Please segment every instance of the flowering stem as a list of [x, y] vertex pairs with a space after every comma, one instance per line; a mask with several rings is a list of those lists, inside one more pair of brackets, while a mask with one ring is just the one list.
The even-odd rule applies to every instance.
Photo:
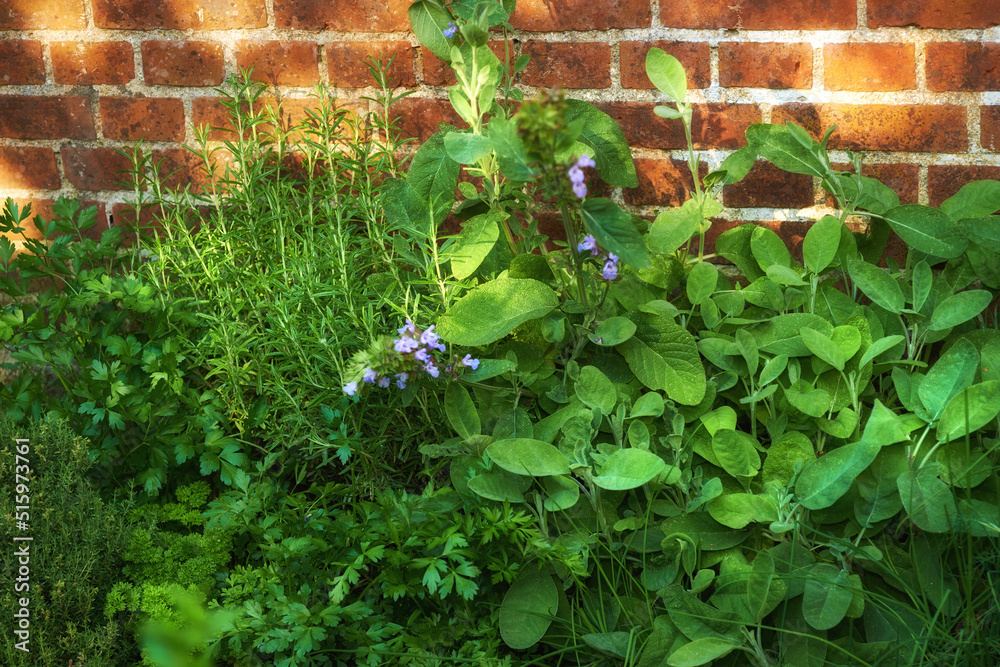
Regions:
[[582, 260], [578, 248], [578, 243], [575, 229], [572, 223], [568, 209], [565, 203], [561, 203], [560, 205], [565, 231], [571, 254], [579, 292], [579, 300], [585, 307], [589, 306], [583, 279], [582, 266]]

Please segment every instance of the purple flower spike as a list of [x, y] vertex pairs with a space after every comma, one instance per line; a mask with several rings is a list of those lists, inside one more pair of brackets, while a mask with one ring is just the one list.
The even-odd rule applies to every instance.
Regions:
[[366, 383], [374, 383], [376, 379], [377, 375], [375, 371], [369, 367], [365, 369], [363, 377], [363, 381]]
[[413, 338], [407, 337], [403, 337], [394, 341], [394, 350], [401, 353], [411, 353], [419, 347], [419, 342]]
[[572, 188], [574, 193], [578, 198], [583, 199], [587, 194], [587, 189], [586, 184], [581, 182], [573, 184]]
[[414, 354], [414, 358], [418, 361], [423, 362], [428, 362], [430, 358], [426, 349], [422, 348], [417, 350]]
[[598, 254], [598, 251], [595, 238], [591, 235], [586, 235], [582, 242], [578, 244], [578, 252], [581, 253], [586, 250], [590, 251], [592, 256]]
[[429, 374], [433, 378], [438, 378], [440, 374], [439, 370], [436, 366], [431, 363], [427, 363], [424, 367], [425, 372]]
[[420, 337], [420, 342], [425, 345], [430, 346], [437, 342], [440, 337], [435, 333], [433, 331], [436, 325], [432, 325], [422, 333]]
[[405, 389], [406, 385], [406, 381], [409, 377], [409, 373], [404, 372], [394, 375], [397, 379], [397, 387], [400, 389]]
[[596, 164], [592, 158], [586, 153], [585, 153], [578, 158], [576, 165], [581, 168], [588, 167], [596, 167]]
[[604, 265], [602, 272], [602, 277], [606, 280], [611, 281], [617, 279], [617, 273], [618, 269], [616, 263], [610, 260], [608, 260]]
[[479, 367], [480, 361], [477, 359], [472, 358], [470, 354], [466, 354], [464, 358], [461, 361], [462, 364], [475, 370]]
[[389, 377], [385, 376], [378, 379], [377, 383], [380, 388], [388, 388], [391, 381]]
[[344, 393], [350, 396], [354, 396], [357, 391], [357, 383], [356, 381], [350, 382], [343, 386]]
[[585, 175], [582, 170], [579, 166], [575, 165], [569, 169], [568, 173], [570, 180], [574, 185], [578, 184], [583, 183], [585, 179]]
[[454, 37], [456, 33], [458, 27], [452, 22], [448, 22], [448, 28], [443, 30], [443, 34], [446, 38], [450, 39]]

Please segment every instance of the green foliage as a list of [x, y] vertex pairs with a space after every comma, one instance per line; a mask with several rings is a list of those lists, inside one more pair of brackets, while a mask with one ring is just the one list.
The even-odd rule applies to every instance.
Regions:
[[[124, 513], [129, 503], [104, 501], [88, 476], [92, 469], [86, 441], [74, 433], [66, 422], [55, 419], [17, 421], [1, 418], [0, 429], [0, 512], [6, 518], [0, 533], [6, 546], [1, 562], [8, 591], [0, 603], [0, 608], [9, 625], [0, 642], [0, 662], [11, 667], [63, 667], [70, 663], [108, 666], [127, 666], [139, 651], [119, 621], [106, 618], [101, 614], [105, 599], [120, 580], [127, 537], [132, 524]], [[22, 612], [21, 598], [28, 601], [27, 637], [19, 637], [16, 613]], [[15, 647], [27, 638], [27, 652]], [[19, 529], [15, 521], [25, 521], [27, 529]], [[27, 556], [16, 555], [20, 549], [27, 549]], [[21, 565], [26, 567], [27, 575], [21, 574]], [[15, 541], [19, 536], [33, 539]]]

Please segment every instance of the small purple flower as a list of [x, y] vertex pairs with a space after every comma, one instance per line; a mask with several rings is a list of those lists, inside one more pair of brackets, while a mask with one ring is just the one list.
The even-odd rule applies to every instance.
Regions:
[[446, 351], [446, 346], [440, 342], [436, 342], [436, 343], [429, 344], [428, 347], [439, 350], [439, 351], [444, 352]]
[[406, 319], [406, 325], [405, 325], [396, 331], [401, 335], [406, 332], [413, 333], [417, 332], [414, 323], [410, 319]]
[[419, 342], [412, 338], [405, 336], [394, 341], [394, 348], [397, 352], [404, 353], [411, 353], [419, 347]]
[[609, 259], [604, 265], [602, 272], [602, 277], [606, 280], [611, 281], [617, 279], [617, 273], [618, 269], [617, 264]]
[[583, 199], [587, 194], [587, 189], [586, 184], [581, 182], [573, 184], [572, 189], [574, 193], [578, 198]]
[[443, 34], [446, 38], [450, 39], [454, 37], [456, 33], [458, 27], [452, 22], [448, 22], [448, 28], [443, 30]]
[[440, 337], [435, 333], [433, 331], [436, 325], [432, 325], [422, 333], [420, 337], [420, 341], [422, 344], [430, 346], [437, 342]]
[[597, 248], [595, 238], [591, 235], [584, 236], [583, 242], [578, 244], [578, 252], [581, 253], [585, 250], [590, 251], [592, 256], [597, 255], [599, 251]]
[[477, 359], [472, 358], [470, 354], [466, 354], [464, 358], [461, 361], [462, 364], [475, 370], [479, 367], [480, 361]]
[[594, 161], [587, 153], [583, 153], [578, 159], [576, 165], [581, 168], [588, 167], [596, 167], [596, 163]]
[[427, 363], [424, 367], [425, 372], [429, 374], [433, 378], [438, 378], [440, 374], [439, 369], [435, 365], [431, 363]]
[[376, 379], [377, 375], [375, 371], [369, 367], [365, 369], [363, 377], [363, 381], [366, 383], [374, 383]]
[[357, 381], [352, 381], [343, 386], [344, 393], [350, 396], [354, 396], [357, 391]]
[[380, 377], [377, 381], [378, 386], [382, 388], [388, 388], [391, 381], [389, 377], [385, 376], [384, 377]]
[[409, 377], [409, 373], [404, 372], [394, 375], [397, 379], [397, 387], [400, 389], [405, 389], [406, 385], [406, 381]]
[[575, 165], [569, 169], [568, 173], [571, 183], [575, 184], [579, 184], [584, 182], [585, 178], [585, 174], [579, 166]]
[[430, 359], [427, 350], [424, 348], [419, 348], [414, 354], [415, 359], [421, 362], [428, 362]]
[[613, 253], [609, 252], [608, 255], [608, 260], [616, 264], [619, 262], [620, 258], [616, 255]]

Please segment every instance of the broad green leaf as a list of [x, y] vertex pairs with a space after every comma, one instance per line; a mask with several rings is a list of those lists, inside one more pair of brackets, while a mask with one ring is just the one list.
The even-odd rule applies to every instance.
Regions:
[[645, 63], [645, 69], [648, 77], [654, 86], [675, 102], [682, 102], [686, 99], [687, 87], [687, 82], [685, 70], [677, 58], [666, 53], [661, 49], [654, 47], [647, 52]]
[[933, 331], [945, 330], [963, 323], [979, 315], [989, 304], [994, 296], [987, 290], [967, 290], [951, 296], [940, 302], [934, 309], [928, 328]]
[[967, 218], [978, 218], [992, 215], [1000, 210], [1000, 182], [993, 180], [983, 180], [965, 183], [956, 194], [941, 203], [940, 210], [955, 220], [959, 220]]
[[529, 438], [512, 438], [495, 441], [487, 447], [486, 452], [498, 466], [515, 474], [539, 477], [570, 474], [569, 461], [555, 446], [545, 442]]
[[920, 311], [931, 291], [933, 283], [933, 276], [930, 267], [926, 261], [922, 260], [913, 268], [912, 281], [912, 287], [913, 301], [912, 306], [913, 310]]
[[833, 565], [826, 563], [817, 563], [810, 568], [805, 586], [802, 606], [804, 618], [810, 626], [819, 630], [830, 630], [843, 620], [852, 601], [853, 593], [848, 577], [848, 573]]
[[449, 383], [445, 392], [445, 410], [448, 421], [456, 433], [464, 440], [468, 439], [481, 433], [481, 425], [480, 418], [467, 389], [457, 382]]
[[532, 647], [542, 638], [549, 627], [558, 609], [558, 589], [550, 574], [532, 573], [519, 577], [507, 592], [500, 607], [499, 620], [501, 638], [510, 648], [521, 650]]
[[[842, 371], [847, 360], [832, 339], [810, 328], [803, 328], [800, 332], [803, 342], [806, 346], [813, 354], [838, 370]], [[858, 339], [860, 344], [860, 334]]]
[[405, 182], [411, 185], [424, 202], [433, 203], [436, 210], [449, 211], [454, 198], [461, 165], [450, 157], [445, 147], [449, 138], [457, 136], [471, 136], [452, 131], [439, 131], [426, 140], [412, 158]]
[[718, 523], [705, 511], [698, 511], [679, 515], [667, 519], [661, 524], [661, 528], [667, 536], [677, 533], [689, 536], [698, 546], [702, 551], [721, 551], [740, 544], [749, 537], [749, 532], [734, 531]]
[[905, 306], [905, 298], [898, 282], [885, 271], [862, 260], [853, 260], [848, 263], [848, 267], [851, 278], [860, 290], [876, 304], [895, 314], [899, 314]]
[[730, 429], [721, 429], [715, 433], [712, 439], [712, 450], [725, 471], [731, 475], [739, 477], [754, 477], [760, 469], [761, 462], [759, 454], [754, 446], [752, 437], [748, 434]]
[[751, 523], [769, 523], [777, 519], [777, 505], [773, 497], [746, 493], [729, 493], [716, 498], [707, 505], [707, 509], [711, 516], [721, 524], [733, 529], [742, 529]]
[[883, 447], [870, 467], [858, 476], [858, 496], [854, 505], [855, 516], [860, 525], [869, 527], [878, 522], [894, 517], [902, 508], [897, 482], [898, 477], [907, 467], [906, 456], [904, 446], [895, 446]]
[[770, 610], [769, 598], [773, 587], [784, 584], [777, 576], [773, 557], [769, 552], [761, 551], [755, 557], [752, 564], [752, 569], [747, 579], [747, 605], [756, 622], [760, 622]]
[[720, 234], [715, 243], [716, 254], [738, 267], [748, 281], [752, 282], [764, 276], [764, 272], [758, 264], [751, 250], [751, 239], [757, 226], [753, 224], [747, 223], [735, 227]]
[[626, 341], [632, 337], [636, 330], [636, 324], [626, 317], [616, 316], [603, 321], [598, 325], [592, 338], [597, 345], [606, 346], [616, 346]]
[[587, 232], [593, 236], [600, 247], [619, 256], [623, 263], [639, 269], [651, 268], [652, 264], [642, 237], [632, 223], [632, 216], [610, 200], [605, 198], [587, 198], [579, 208]]
[[542, 479], [542, 485], [546, 493], [543, 505], [547, 511], [562, 511], [573, 507], [578, 501], [580, 494], [580, 486], [573, 478], [560, 476], [547, 476]]
[[636, 401], [632, 406], [629, 417], [632, 418], [652, 416], [650, 417], [661, 417], [665, 408], [665, 403], [663, 398], [659, 393], [653, 392], [644, 392]]
[[765, 271], [765, 275], [771, 280], [779, 285], [786, 286], [804, 286], [808, 284], [802, 277], [801, 273], [794, 269], [778, 264], [770, 264]]
[[820, 430], [836, 438], [847, 439], [854, 433], [857, 427], [859, 420], [857, 413], [849, 407], [846, 407], [839, 411], [835, 419], [830, 419], [822, 418], [818, 419], [817, 424]]
[[788, 362], [788, 356], [783, 354], [779, 354], [766, 362], [762, 370], [758, 379], [758, 385], [764, 386], [769, 384], [779, 377], [786, 369]]
[[766, 271], [769, 266], [778, 265], [791, 267], [791, 255], [784, 241], [773, 231], [766, 227], [756, 227], [753, 231], [750, 241], [751, 250], [761, 270]]
[[704, 637], [690, 642], [682, 646], [670, 655], [666, 664], [672, 667], [697, 667], [708, 663], [716, 659], [723, 657], [736, 648], [735, 644], [728, 640], [714, 637]]
[[540, 282], [529, 279], [500, 279], [488, 282], [473, 289], [455, 303], [439, 320], [437, 331], [443, 339], [451, 343], [469, 347], [485, 345], [504, 337], [524, 322], [544, 316], [558, 305], [558, 298], [551, 288]]
[[806, 313], [788, 313], [776, 316], [759, 325], [753, 327], [749, 330], [757, 339], [760, 351], [771, 354], [783, 354], [790, 357], [807, 356], [811, 353], [802, 340], [800, 333], [801, 329], [807, 327], [829, 337], [833, 335], [834, 327], [827, 321], [817, 315]]
[[493, 149], [493, 145], [490, 139], [486, 136], [463, 132], [452, 131], [445, 135], [443, 144], [449, 158], [459, 164], [474, 164], [491, 153]]
[[917, 394], [933, 421], [937, 420], [946, 406], [954, 397], [973, 383], [979, 363], [979, 356], [974, 345], [962, 337], [943, 354], [929, 371], [919, 386]]
[[853, 174], [840, 173], [838, 178], [847, 200], [854, 200], [855, 208], [873, 212], [880, 215], [886, 211], [899, 206], [900, 202], [898, 195], [890, 188], [876, 179], [862, 176], [862, 189], [859, 194]]
[[990, 252], [1000, 252], [1000, 216], [993, 215], [976, 218], [967, 218], [959, 220], [959, 225], [964, 233], [969, 239]]
[[499, 237], [500, 232], [498, 224], [504, 220], [506, 214], [501, 211], [490, 211], [489, 213], [476, 216], [466, 221], [463, 225], [462, 231], [453, 247], [450, 260], [452, 272], [457, 280], [463, 280], [469, 277], [477, 270], [494, 246]]
[[383, 206], [387, 221], [391, 228], [407, 230], [411, 235], [426, 236], [429, 226], [428, 207], [415, 188], [406, 181], [396, 178], [391, 178], [386, 180], [382, 188]]
[[808, 391], [800, 391], [790, 386], [784, 389], [784, 394], [789, 403], [798, 410], [805, 414], [818, 419], [825, 416], [830, 410], [832, 405], [832, 399], [829, 393], [825, 390], [820, 388], [812, 389]]
[[658, 214], [650, 228], [646, 240], [650, 251], [661, 254], [672, 254], [691, 239], [694, 234], [698, 233], [702, 223], [702, 217], [696, 203], [693, 199], [688, 199], [681, 207], [662, 211]]
[[765, 485], [771, 482], [778, 481], [782, 486], [786, 486], [793, 476], [796, 463], [804, 465], [808, 462], [817, 459], [812, 444], [805, 435], [799, 432], [794, 432], [785, 434], [772, 443], [768, 449], [762, 471], [762, 480]]
[[590, 408], [599, 408], [604, 415], [611, 415], [617, 400], [617, 393], [612, 383], [607, 376], [594, 366], [589, 365], [583, 367], [580, 371], [580, 376], [575, 387], [576, 395], [584, 405]]
[[829, 507], [847, 492], [855, 478], [873, 462], [881, 447], [881, 443], [864, 440], [848, 444], [828, 452], [823, 456], [805, 466], [796, 483], [795, 490], [796, 495], [804, 507], [815, 510]]
[[812, 152], [793, 137], [787, 126], [763, 124], [756, 124], [749, 127], [746, 132], [747, 141], [756, 148], [759, 155], [785, 171], [824, 178], [827, 174], [827, 169]]
[[964, 438], [967, 433], [974, 433], [994, 420], [1000, 411], [1000, 381], [990, 380], [966, 388], [951, 399], [941, 414], [936, 433], [938, 441], [943, 442]]
[[718, 270], [713, 264], [706, 262], [699, 262], [693, 266], [687, 280], [686, 289], [687, 295], [692, 304], [699, 305], [712, 296], [716, 288], [718, 282], [719, 274]]
[[753, 335], [748, 332], [744, 329], [737, 329], [735, 337], [737, 349], [747, 364], [747, 368], [751, 376], [756, 375], [759, 365], [759, 351], [756, 340]]
[[883, 405], [879, 399], [875, 399], [872, 409], [863, 432], [863, 440], [876, 443], [881, 447], [898, 443], [907, 439], [907, 433], [901, 418]]
[[582, 120], [583, 130], [578, 140], [592, 148], [594, 152], [591, 156], [595, 161], [601, 178], [612, 187], [634, 188], [639, 185], [630, 149], [621, 128], [616, 121], [589, 102], [566, 99], [567, 110], [564, 121], [569, 124]]
[[446, 63], [450, 62], [451, 43], [443, 34], [443, 30], [448, 27], [449, 17], [445, 11], [434, 4], [421, 0], [410, 5], [408, 12], [412, 31], [419, 41], [440, 59]]
[[805, 266], [814, 274], [820, 274], [832, 263], [835, 258], [840, 245], [842, 222], [835, 217], [827, 215], [811, 225], [804, 238], [802, 251]]
[[741, 639], [739, 618], [734, 614], [722, 611], [698, 599], [695, 595], [683, 590], [676, 584], [658, 592], [671, 619], [684, 635], [693, 640], [712, 638], [737, 642]]
[[965, 249], [967, 242], [956, 222], [946, 214], [934, 208], [921, 205], [903, 205], [887, 211], [883, 216], [896, 234], [910, 247], [926, 254], [945, 259], [959, 257]]
[[694, 337], [684, 327], [662, 318], [646, 314], [634, 314], [633, 318], [637, 326], [636, 334], [617, 348], [626, 359], [631, 370], [642, 383], [650, 389], [667, 391], [667, 397], [683, 405], [698, 405], [704, 396], [707, 385], [705, 373]]
[[862, 356], [859, 365], [859, 369], [878, 356], [897, 346], [905, 341], [905, 337], [901, 335], [892, 335], [877, 340], [868, 348]]
[[532, 180], [538, 173], [528, 164], [524, 149], [514, 121], [506, 119], [502, 116], [498, 115], [491, 118], [488, 126], [489, 136], [496, 154], [501, 173], [511, 181], [524, 182]]
[[755, 147], [748, 145], [733, 152], [723, 160], [720, 166], [720, 171], [725, 171], [724, 184], [729, 185], [739, 182], [746, 176], [753, 167], [757, 158], [757, 151]]
[[916, 472], [907, 468], [898, 478], [897, 483], [900, 497], [910, 519], [921, 530], [936, 533], [950, 532], [957, 523], [957, 509], [951, 489], [935, 475], [940, 464], [933, 463], [922, 467]]
[[622, 449], [614, 452], [601, 467], [600, 474], [593, 477], [594, 484], [600, 488], [616, 491], [622, 491], [636, 488], [652, 480], [667, 466], [661, 457], [648, 451], [636, 449]]
[[524, 502], [523, 492], [505, 470], [494, 470], [474, 477], [468, 481], [468, 488], [480, 496], [499, 502]]

